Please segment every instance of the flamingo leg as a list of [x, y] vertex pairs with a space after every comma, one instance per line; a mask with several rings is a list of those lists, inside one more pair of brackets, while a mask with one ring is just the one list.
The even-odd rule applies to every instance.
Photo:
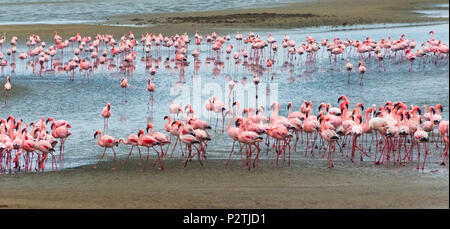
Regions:
[[114, 170], [116, 169], [116, 150], [115, 152], [114, 147], [110, 148], [113, 150], [114, 154], [114, 167], [111, 169]]
[[132, 146], [128, 155], [126, 159], [123, 164], [124, 165], [126, 165], [129, 158], [132, 152], [134, 146]]
[[228, 165], [233, 152], [234, 151], [235, 141], [233, 141], [233, 144], [232, 149], [230, 153], [229, 157], [226, 163], [226, 165]]
[[106, 152], [106, 149], [108, 148], [104, 147], [104, 151], [102, 155], [96, 165], [93, 166], [94, 169], [97, 168], [98, 165], [103, 158]]

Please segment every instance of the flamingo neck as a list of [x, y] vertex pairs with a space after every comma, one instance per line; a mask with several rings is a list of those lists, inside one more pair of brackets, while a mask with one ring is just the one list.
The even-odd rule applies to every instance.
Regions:
[[230, 112], [232, 113], [232, 115], [227, 125], [227, 132], [231, 127], [231, 125], [234, 120], [234, 112]]

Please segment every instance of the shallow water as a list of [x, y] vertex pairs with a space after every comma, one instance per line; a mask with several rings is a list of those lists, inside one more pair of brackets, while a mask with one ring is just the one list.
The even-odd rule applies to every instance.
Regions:
[[[167, 56], [167, 52], [161, 51], [162, 60], [154, 79], [157, 88], [153, 95], [153, 105], [147, 105], [149, 94], [146, 90], [147, 79], [150, 75], [145, 70], [145, 65], [140, 60], [133, 76], [127, 78], [130, 85], [127, 91], [128, 103], [123, 103], [120, 85], [120, 78], [125, 75], [114, 70], [110, 73], [105, 66], [101, 66], [89, 79], [77, 70], [74, 82], [69, 81], [69, 75], [62, 73], [40, 75], [31, 73], [31, 69], [22, 61], [16, 60], [16, 73], [11, 76], [13, 88], [12, 95], [9, 99], [9, 106], [0, 108], [1, 118], [11, 114], [28, 122], [37, 122], [41, 117], [51, 116], [57, 119], [65, 119], [71, 123], [73, 135], [67, 140], [65, 168], [96, 162], [103, 150], [97, 145], [93, 135], [96, 129], [103, 130], [103, 119], [100, 115], [102, 109], [108, 101], [112, 103], [112, 116], [109, 121], [109, 134], [116, 137], [125, 137], [132, 133], [137, 133], [139, 129], [145, 129], [147, 121], [152, 120], [156, 130], [163, 132], [164, 116], [168, 115], [168, 107], [171, 100], [180, 99], [180, 88], [188, 88], [191, 103], [198, 116], [208, 119], [207, 113], [203, 111], [206, 100], [213, 95], [213, 88], [219, 87], [214, 95], [222, 101], [226, 101], [227, 76], [239, 82], [236, 87], [241, 84], [244, 77], [248, 78], [246, 86], [251, 94], [255, 89], [252, 80], [254, 73], [240, 66], [236, 68], [233, 60], [229, 61], [225, 60], [224, 68], [214, 66], [214, 62], [206, 63], [206, 44], [201, 46], [201, 68], [195, 73], [193, 59], [189, 54], [189, 65], [182, 70], [171, 61], [168, 69], [162, 64]], [[357, 102], [362, 102], [366, 108], [373, 104], [381, 105], [388, 101], [399, 101], [420, 106], [442, 104], [444, 111], [441, 116], [447, 121], [449, 117], [449, 67], [448, 62], [436, 65], [432, 63], [421, 65], [416, 61], [413, 66], [412, 73], [408, 71], [410, 64], [406, 62], [400, 63], [385, 60], [384, 67], [378, 67], [373, 58], [366, 64], [367, 70], [362, 87], [357, 72], [352, 72], [350, 84], [347, 83], [347, 73], [344, 68], [345, 60], [338, 60], [337, 66], [326, 57], [326, 53], [319, 52], [320, 61], [315, 64], [307, 66], [299, 63], [299, 59], [294, 60], [296, 64], [293, 68], [283, 66], [283, 50], [281, 46], [276, 57], [278, 62], [270, 72], [265, 70], [260, 77], [261, 82], [257, 88], [262, 100], [266, 91], [263, 85], [272, 86], [270, 93], [266, 101], [258, 100], [259, 105], [265, 105], [268, 117], [271, 96], [280, 103], [280, 115], [287, 115], [287, 103], [291, 100], [296, 111], [304, 100], [311, 100], [313, 104], [313, 112], [317, 115], [317, 106], [322, 102], [328, 102], [337, 107], [337, 98], [344, 93], [349, 99], [353, 108]], [[358, 30], [340, 30], [328, 31], [312, 29], [297, 29], [286, 31], [269, 31], [258, 33], [265, 38], [269, 32], [280, 42], [286, 33], [299, 44], [310, 34], [317, 40], [335, 37], [364, 40], [368, 35], [377, 41], [390, 35], [395, 39], [405, 33], [407, 39], [415, 38], [418, 45], [429, 38], [428, 30], [434, 29], [436, 38], [448, 44], [449, 40], [448, 23], [443, 25], [381, 28]], [[226, 133], [219, 132], [210, 131], [212, 138], [207, 150], [208, 156], [214, 158], [226, 158], [231, 150], [232, 143]], [[441, 148], [432, 150], [431, 159], [427, 162], [426, 171], [438, 169], [432, 176], [448, 175], [448, 168], [442, 168], [438, 165]], [[365, 167], [370, 171], [384, 166], [374, 167], [369, 160], [360, 166], [352, 165], [348, 158], [343, 158], [337, 152], [335, 159], [342, 162], [339, 166], [350, 169]], [[324, 167], [327, 163], [322, 159], [304, 158], [304, 153], [298, 152], [290, 156], [294, 160], [307, 160], [314, 167]], [[388, 166], [389, 169], [400, 170], [408, 173], [416, 169], [411, 165], [403, 169], [396, 166]], [[121, 155], [128, 153], [129, 148], [121, 145], [116, 151]], [[26, 49], [21, 38], [18, 54]], [[138, 46], [138, 60], [143, 57], [142, 47]], [[202, 90], [202, 93], [192, 91], [192, 85]], [[262, 158], [273, 157], [263, 150]], [[71, 51], [66, 51], [66, 60], [72, 56]], [[358, 59], [352, 58], [352, 64], [357, 67]], [[10, 67], [4, 69], [5, 75], [10, 73]], [[108, 152], [106, 159], [111, 159], [112, 152]], [[188, 51], [192, 53], [194, 44], [191, 44]], [[241, 110], [248, 104], [241, 102]], [[176, 155], [181, 154], [177, 145]], [[5, 76], [0, 79], [5, 82]], [[47, 167], [52, 165], [48, 162]]]
[[249, 1], [229, 0], [184, 0], [186, 1], [170, 0], [161, 1], [155, 0], [97, 0], [95, 1], [85, 0], [0, 0], [0, 24], [63, 24], [86, 23], [96, 22], [119, 15], [128, 14], [154, 13], [175, 12], [189, 12], [198, 11], [221, 10], [240, 8], [264, 7], [276, 5], [282, 3], [293, 2], [296, 0], [253, 0]]

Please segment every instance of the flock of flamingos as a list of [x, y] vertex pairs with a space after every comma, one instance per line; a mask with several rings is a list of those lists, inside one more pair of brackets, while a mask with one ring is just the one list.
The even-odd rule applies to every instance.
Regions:
[[[418, 169], [424, 169], [432, 148], [439, 149], [442, 165], [447, 164], [449, 148], [449, 122], [441, 117], [442, 107], [440, 103], [422, 107], [397, 101], [388, 101], [383, 105], [365, 106], [361, 103], [351, 103], [344, 94], [338, 98], [336, 108], [330, 103], [314, 104], [310, 101], [288, 102], [288, 117], [280, 115], [280, 105], [275, 101], [267, 112], [264, 106], [244, 108], [241, 114], [239, 101], [233, 101], [228, 108], [224, 102], [214, 97], [207, 100], [204, 108], [211, 114], [216, 113], [216, 120], [204, 120], [195, 116], [193, 108], [188, 104], [180, 105], [172, 102], [169, 106], [169, 112], [165, 118], [164, 133], [155, 131], [152, 122], [125, 138], [118, 138], [108, 135], [108, 119], [111, 115], [111, 103], [106, 104], [101, 113], [105, 123], [103, 131], [98, 130], [93, 134], [103, 151], [96, 168], [109, 148], [114, 152], [114, 170], [116, 166], [116, 152], [114, 148], [122, 143], [131, 147], [124, 165], [136, 147], [141, 165], [144, 170], [150, 161], [150, 152], [154, 152], [153, 165], [164, 170], [163, 159], [174, 156], [174, 151], [183, 158], [184, 166], [196, 159], [202, 165], [207, 156], [207, 146], [212, 139], [208, 131], [226, 132], [233, 143], [226, 165], [234, 153], [240, 155], [241, 165], [248, 169], [259, 167], [259, 156], [262, 150], [273, 153], [276, 167], [281, 159], [290, 165], [290, 154], [300, 151], [311, 157], [328, 158], [328, 167], [332, 168], [336, 152], [353, 163], [359, 155], [359, 160], [372, 160], [376, 165], [393, 163], [403, 165], [416, 161]], [[122, 36], [118, 42], [110, 35], [98, 35], [94, 38], [82, 37], [79, 33], [65, 40], [55, 32], [54, 44], [48, 45], [33, 33], [26, 41], [26, 51], [18, 54], [19, 61], [27, 61], [34, 74], [38, 67], [39, 74], [50, 71], [65, 72], [74, 81], [76, 68], [88, 77], [100, 66], [106, 65], [110, 68], [118, 68], [125, 75], [119, 80], [125, 97], [128, 84], [127, 75], [132, 73], [136, 67], [139, 42], [131, 32]], [[333, 39], [317, 42], [313, 37], [307, 36], [305, 41], [298, 45], [286, 35], [281, 42], [284, 61], [311, 64], [320, 58], [319, 52], [328, 53], [327, 58], [336, 65], [342, 58], [347, 60], [342, 65], [348, 72], [357, 71], [361, 76], [361, 84], [368, 63], [374, 58], [379, 65], [384, 59], [394, 62], [410, 61], [412, 68], [414, 60], [419, 60], [421, 64], [448, 64], [448, 45], [434, 38], [434, 32], [430, 31], [430, 39], [417, 46], [414, 39], [408, 40], [404, 34], [396, 40], [389, 38], [376, 41], [369, 37], [362, 41]], [[190, 54], [189, 47], [191, 40], [187, 34], [166, 37], [147, 33], [142, 36], [140, 41], [144, 55], [143, 59], [149, 74], [147, 89], [152, 94], [157, 89], [151, 78], [158, 72], [158, 65], [153, 66], [150, 56], [165, 52], [170, 55], [166, 58], [180, 66], [187, 65], [191, 54], [197, 64], [200, 60], [200, 45], [206, 42], [206, 50], [201, 50], [211, 61], [220, 62], [224, 55], [227, 60], [233, 58], [236, 64], [250, 62], [257, 66], [269, 69], [277, 63], [278, 43], [271, 34], [265, 39], [254, 33], [250, 33], [245, 37], [238, 32], [233, 45], [231, 36], [219, 36], [215, 33], [203, 36], [196, 32], [194, 36], [195, 47]], [[2, 118], [0, 125], [0, 173], [20, 171], [44, 171], [47, 160], [52, 159], [52, 169], [58, 169], [58, 162], [64, 162], [64, 144], [71, 135], [69, 122], [48, 117], [35, 122], [26, 122], [11, 115], [6, 119]], [[3, 77], [5, 68], [9, 67], [13, 74], [15, 69], [18, 37], [12, 37], [5, 56], [2, 52], [6, 42], [6, 33], [0, 38], [0, 65]], [[12, 87], [11, 77], [7, 75], [4, 87], [6, 94], [5, 106]], [[355, 70], [350, 60], [357, 60], [358, 66]], [[55, 148], [59, 142], [59, 157], [55, 156]], [[259, 84], [259, 78], [256, 74], [253, 79], [254, 84]], [[147, 151], [146, 159], [142, 157], [141, 148]], [[234, 82], [230, 79], [228, 86], [233, 91]], [[222, 129], [216, 125], [222, 116]], [[175, 50], [175, 56], [170, 56]], [[68, 55], [72, 57], [64, 59]]]

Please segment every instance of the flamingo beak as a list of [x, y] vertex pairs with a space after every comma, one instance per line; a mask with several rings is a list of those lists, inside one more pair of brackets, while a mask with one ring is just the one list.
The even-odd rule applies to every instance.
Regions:
[[[98, 134], [98, 132], [95, 132], [94, 136], [94, 140], [97, 136]], [[53, 125], [52, 124], [52, 126], [53, 126]]]

